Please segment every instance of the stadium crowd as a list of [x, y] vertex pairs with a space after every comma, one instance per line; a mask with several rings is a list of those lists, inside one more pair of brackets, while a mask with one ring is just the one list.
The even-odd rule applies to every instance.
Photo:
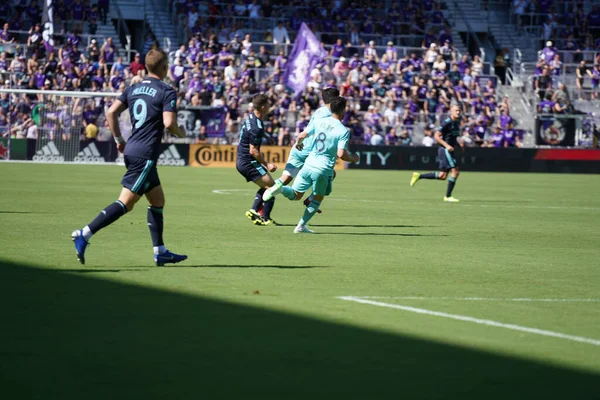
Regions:
[[[520, 146], [523, 131], [516, 129], [518, 123], [510, 115], [511, 106], [507, 98], [499, 98], [496, 92], [496, 80], [484, 74], [485, 65], [478, 55], [460, 54], [454, 49], [452, 30], [443, 17], [444, 4], [433, 0], [414, 1], [402, 6], [395, 3], [387, 10], [381, 2], [370, 8], [363, 5], [373, 2], [355, 1], [348, 3], [339, 0], [326, 2], [280, 1], [276, 3], [240, 0], [234, 3], [174, 0], [173, 5], [177, 19], [186, 26], [188, 40], [172, 53], [168, 81], [179, 91], [178, 107], [227, 107], [226, 136], [219, 141], [234, 143], [237, 137], [238, 125], [248, 111], [248, 97], [259, 92], [267, 93], [271, 103], [271, 112], [265, 125], [274, 142], [283, 145], [293, 143], [295, 137], [307, 124], [311, 114], [319, 105], [319, 91], [326, 87], [336, 85], [349, 101], [344, 123], [352, 130], [352, 143], [433, 146], [432, 129], [445, 118], [451, 103], [459, 103], [464, 113], [463, 138], [466, 145], [501, 147]], [[4, 51], [0, 54], [0, 74], [5, 87], [47, 90], [82, 90], [100, 92], [121, 92], [135, 76], [144, 76], [143, 54], [136, 54], [133, 60], [124, 60], [116, 43], [109, 37], [102, 44], [92, 39], [86, 47], [80, 33], [102, 15], [96, 14], [100, 4], [78, 0], [64, 0], [58, 4], [83, 5], [83, 16], [75, 18], [75, 12], [59, 16], [60, 29], [52, 46], [41, 35], [41, 8], [34, 11], [37, 1], [33, 0], [26, 6], [17, 6], [0, 14], [13, 17], [3, 20], [0, 44], [14, 52]], [[43, 97], [1, 94], [0, 99], [0, 129], [14, 136], [55, 135], [60, 131], [63, 137], [76, 134], [75, 121], [81, 116], [85, 134], [93, 137], [99, 129], [85, 129], [90, 125], [106, 128], [103, 111], [112, 101], [110, 97], [46, 106], [41, 129], [36, 133], [35, 106]], [[286, 47], [303, 21], [308, 22], [328, 53], [310, 73], [310, 80], [305, 90], [297, 95], [286, 90], [283, 82], [285, 67], [288, 61]], [[205, 127], [196, 125], [188, 132], [191, 140], [205, 141]], [[256, 29], [261, 18], [277, 18], [276, 28], [266, 31]], [[12, 31], [28, 29], [27, 39], [19, 41]], [[292, 5], [295, 11], [291, 16], [284, 11]], [[236, 17], [235, 23], [226, 16]]]

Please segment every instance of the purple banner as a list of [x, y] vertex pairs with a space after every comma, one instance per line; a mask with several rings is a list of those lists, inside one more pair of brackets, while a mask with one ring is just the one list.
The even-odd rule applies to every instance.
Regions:
[[182, 109], [178, 110], [177, 117], [179, 125], [184, 125], [188, 134], [199, 135], [203, 129], [206, 137], [224, 137], [226, 133], [226, 128], [225, 119], [228, 111], [226, 107], [202, 108], [191, 108]]
[[298, 33], [292, 50], [289, 57], [289, 62], [287, 63], [283, 81], [285, 85], [293, 90], [296, 94], [305, 89], [309, 80], [311, 70], [322, 60], [327, 56], [327, 51], [322, 48], [319, 41], [305, 23], [302, 24]]

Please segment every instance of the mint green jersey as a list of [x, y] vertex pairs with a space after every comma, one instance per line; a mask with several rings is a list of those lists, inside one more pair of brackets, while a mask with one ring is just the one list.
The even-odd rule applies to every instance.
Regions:
[[[290, 153], [289, 160], [296, 166], [301, 168], [304, 162], [310, 153], [313, 143], [312, 138], [306, 138], [303, 142], [304, 146], [302, 151], [299, 151], [294, 145]], [[329, 117], [332, 115], [330, 109], [326, 106], [322, 106], [313, 113], [305, 131], [312, 127], [316, 121], [322, 118]]]
[[331, 116], [318, 120], [305, 130], [312, 139], [312, 148], [310, 153], [305, 162], [305, 168], [312, 170], [326, 176], [332, 176], [337, 157], [337, 151], [340, 149], [345, 149], [350, 138], [350, 131], [337, 119]]

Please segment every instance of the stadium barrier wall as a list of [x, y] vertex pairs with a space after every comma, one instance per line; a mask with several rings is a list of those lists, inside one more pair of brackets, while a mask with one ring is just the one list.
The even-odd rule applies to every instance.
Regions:
[[[501, 172], [593, 173], [600, 173], [600, 149], [576, 149], [554, 148], [535, 149], [499, 148], [467, 148], [463, 151], [458, 147], [455, 156], [462, 171]], [[113, 142], [91, 140], [81, 141], [77, 155], [73, 156], [66, 156], [61, 151], [60, 139], [47, 142], [41, 150], [37, 150], [35, 139], [14, 139], [0, 138], [0, 160], [11, 160], [50, 163], [62, 163], [67, 162], [87, 164], [99, 164], [124, 163]], [[351, 150], [360, 154], [361, 158], [359, 164], [350, 164], [337, 160], [336, 170], [347, 168], [351, 169], [398, 170], [438, 170], [437, 148], [415, 147], [398, 147], [351, 145]], [[237, 146], [228, 145], [163, 143], [157, 165], [170, 166], [219, 167], [235, 168], [237, 152]], [[277, 165], [278, 169], [282, 170], [292, 147], [262, 146], [261, 153], [266, 160]]]
[[[461, 170], [466, 171], [497, 172], [536, 172], [559, 173], [600, 173], [600, 149], [564, 149], [558, 148], [536, 149], [501, 148], [467, 148], [463, 150], [457, 148], [454, 155]], [[422, 147], [398, 147], [351, 145], [350, 150], [360, 153], [361, 161], [357, 164], [348, 164], [348, 169], [368, 169], [411, 170], [438, 170], [437, 147], [430, 148]]]
[[[16, 139], [0, 138], [0, 160], [28, 161], [44, 163], [74, 163], [89, 164], [124, 163], [122, 155], [117, 150], [113, 141], [99, 141], [92, 139], [79, 142], [79, 150], [76, 154], [64, 151], [66, 144], [70, 144], [71, 140], [64, 142], [59, 138], [46, 142], [42, 148], [38, 150], [37, 139]], [[189, 144], [162, 143], [161, 148], [161, 153], [158, 160], [158, 165], [185, 166], [189, 164]]]
[[[190, 145], [189, 158], [189, 165], [195, 167], [236, 167], [237, 146], [229, 145], [194, 144]], [[275, 164], [279, 170], [283, 170], [291, 150], [290, 146], [261, 146], [261, 154], [267, 162]], [[335, 169], [344, 169], [344, 162], [338, 160]]]

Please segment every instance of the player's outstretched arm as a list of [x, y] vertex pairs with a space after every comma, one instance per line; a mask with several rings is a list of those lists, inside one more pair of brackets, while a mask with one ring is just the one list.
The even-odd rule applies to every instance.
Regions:
[[177, 125], [177, 120], [175, 112], [169, 111], [165, 111], [163, 114], [163, 123], [166, 129], [172, 134], [180, 138], [184, 138], [186, 134], [185, 128]]
[[358, 154], [353, 154], [349, 153], [346, 149], [338, 149], [337, 154], [338, 157], [344, 161], [353, 163], [357, 163], [358, 162], [360, 158]]
[[107, 121], [112, 134], [117, 145], [118, 150], [122, 153], [124, 151], [125, 143], [126, 143], [120, 131], [119, 121], [118, 120], [121, 113], [127, 108], [126, 105], [119, 100], [115, 100], [109, 109], [106, 114]]
[[308, 136], [308, 132], [304, 131], [303, 131], [297, 136], [296, 141], [296, 148], [301, 151], [303, 148], [303, 142], [306, 138]]

